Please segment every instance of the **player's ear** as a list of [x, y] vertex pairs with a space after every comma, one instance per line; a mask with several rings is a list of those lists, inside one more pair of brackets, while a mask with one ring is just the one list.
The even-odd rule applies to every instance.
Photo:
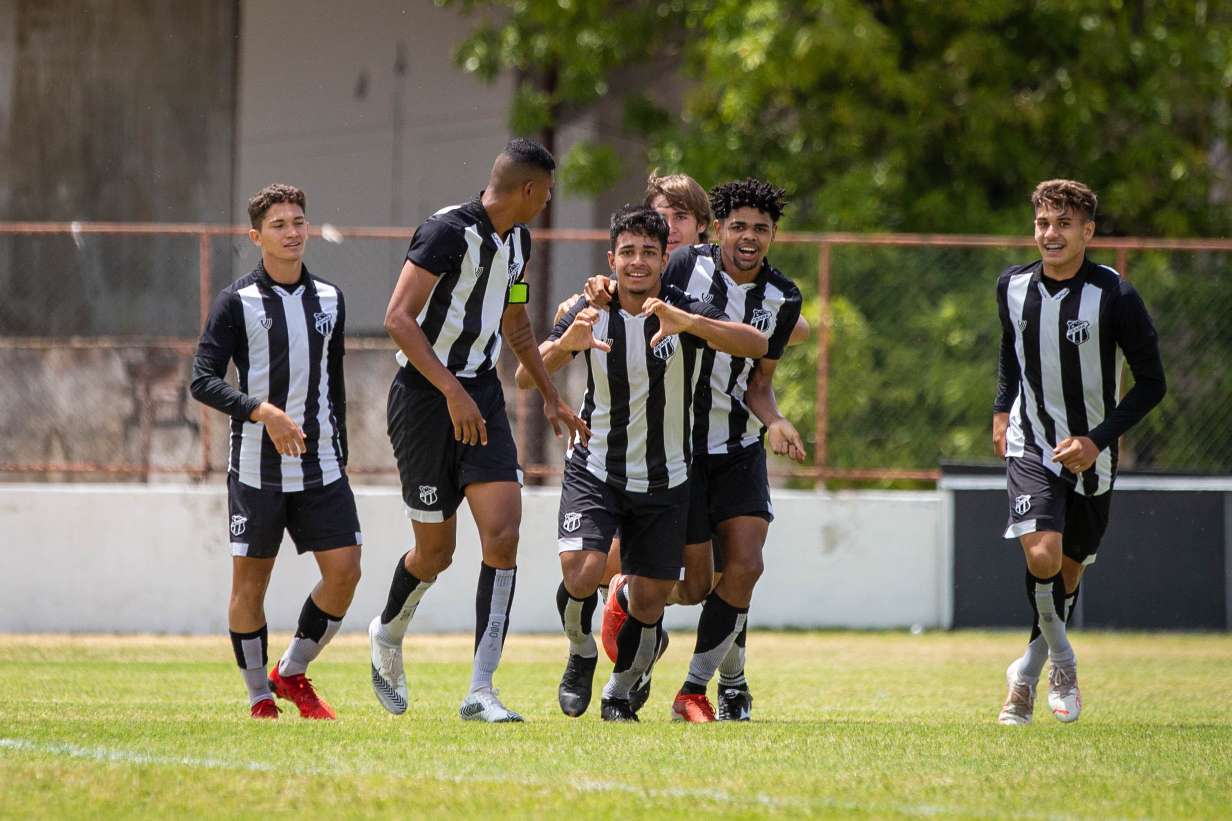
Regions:
[[1084, 240], [1085, 241], [1089, 242], [1093, 237], [1096, 225], [1093, 219], [1088, 219], [1085, 224], [1083, 232]]
[[614, 264], [615, 259], [615, 255], [610, 249], [607, 253], [607, 257], [609, 268], [614, 278], [616, 274]]
[[254, 228], [250, 228], [248, 234], [251, 242], [255, 245], [259, 247], [260, 245], [260, 231]]

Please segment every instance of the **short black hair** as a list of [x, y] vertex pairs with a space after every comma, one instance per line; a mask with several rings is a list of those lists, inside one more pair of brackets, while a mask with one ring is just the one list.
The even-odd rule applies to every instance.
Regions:
[[265, 215], [273, 205], [283, 203], [298, 205], [301, 209], [306, 211], [306, 197], [303, 191], [296, 186], [280, 183], [274, 183], [264, 187], [250, 198], [248, 205], [248, 210], [251, 224], [254, 229], [260, 230]]
[[661, 252], [666, 250], [669, 229], [663, 217], [654, 209], [638, 205], [626, 205], [612, 214], [610, 233], [610, 251], [615, 251], [618, 237], [622, 232], [640, 236], [651, 237], [658, 240]]
[[769, 215], [774, 223], [778, 222], [787, 205], [785, 190], [766, 182], [750, 177], [742, 181], [733, 181], [715, 187], [710, 193], [710, 205], [716, 219], [723, 221], [734, 211], [744, 207], [752, 207]]
[[506, 145], [502, 153], [509, 157], [516, 164], [538, 168], [546, 173], [552, 173], [556, 167], [556, 161], [550, 152], [538, 142], [527, 138], [514, 138]]

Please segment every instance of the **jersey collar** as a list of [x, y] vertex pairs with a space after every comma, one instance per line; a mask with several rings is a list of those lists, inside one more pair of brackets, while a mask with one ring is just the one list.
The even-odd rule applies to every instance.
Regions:
[[316, 295], [316, 288], [306, 264], [301, 264], [301, 278], [293, 285], [287, 286], [273, 280], [265, 268], [262, 259], [259, 259], [253, 272], [256, 276], [258, 284], [266, 290], [276, 293], [289, 296], [298, 296], [304, 293]]

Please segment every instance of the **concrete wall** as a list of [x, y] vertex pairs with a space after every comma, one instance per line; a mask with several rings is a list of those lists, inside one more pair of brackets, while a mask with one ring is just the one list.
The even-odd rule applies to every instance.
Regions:
[[[0, 632], [69, 631], [211, 633], [223, 632], [230, 574], [225, 491], [221, 487], [0, 485]], [[757, 626], [861, 627], [942, 626], [948, 624], [950, 565], [946, 556], [941, 494], [857, 492], [826, 494], [781, 491], [775, 493], [777, 519], [771, 528], [764, 576], [755, 595], [751, 621]], [[546, 488], [525, 491], [520, 570], [511, 628], [518, 631], [553, 632], [560, 630], [553, 597], [560, 578], [555, 546], [558, 489]], [[345, 630], [360, 631], [383, 604], [394, 564], [409, 545], [411, 532], [393, 488], [356, 487], [365, 538], [364, 575]], [[475, 583], [480, 554], [474, 528], [465, 507], [459, 513], [459, 545], [453, 567], [442, 576], [417, 614], [414, 629], [423, 632], [473, 630]], [[314, 562], [285, 543], [267, 598], [268, 623], [275, 629], [293, 629], [302, 601], [317, 576]], [[670, 608], [668, 627], [695, 626], [698, 608]]]

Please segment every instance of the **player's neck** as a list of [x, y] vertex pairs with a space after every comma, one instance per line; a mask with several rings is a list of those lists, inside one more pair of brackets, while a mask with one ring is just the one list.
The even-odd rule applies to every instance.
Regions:
[[481, 203], [491, 223], [496, 234], [503, 237], [517, 222], [514, 214], [512, 205], [503, 203], [500, 197], [491, 191], [491, 185], [481, 194]]
[[661, 284], [650, 291], [638, 294], [629, 293], [618, 288], [617, 293], [617, 299], [619, 303], [619, 308], [632, 315], [638, 315], [642, 310], [646, 301], [653, 298], [659, 298], [661, 295]]
[[275, 259], [263, 253], [262, 258], [263, 265], [267, 273], [274, 282], [283, 285], [294, 285], [301, 279], [303, 265], [301, 258], [293, 261], [287, 261]]
[[1042, 269], [1044, 276], [1055, 281], [1064, 281], [1074, 278], [1082, 268], [1085, 261], [1085, 256], [1081, 256], [1074, 261], [1063, 266], [1052, 266], [1047, 263], [1043, 264]]

